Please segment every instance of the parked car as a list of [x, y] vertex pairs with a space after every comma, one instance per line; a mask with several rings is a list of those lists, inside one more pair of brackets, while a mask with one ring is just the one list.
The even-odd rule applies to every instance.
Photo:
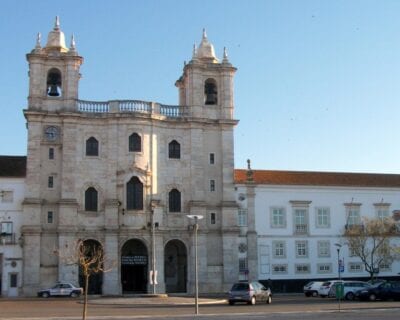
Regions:
[[310, 297], [311, 296], [315, 297], [318, 296], [318, 291], [324, 282], [320, 281], [312, 281], [303, 286], [303, 291], [306, 297]]
[[78, 297], [83, 293], [83, 289], [78, 287], [76, 287], [70, 283], [60, 282], [51, 287], [52, 288], [43, 289], [37, 292], [37, 296], [45, 298], [52, 296], [65, 296]]
[[391, 299], [396, 300], [400, 300], [400, 282], [382, 282], [372, 286], [372, 287], [357, 291], [355, 294], [355, 298], [362, 300], [368, 300], [373, 301], [378, 300], [389, 300]]
[[[343, 298], [347, 300], [353, 300], [355, 297], [355, 293], [360, 290], [372, 287], [369, 283], [361, 281], [356, 281], [348, 280], [346, 281], [342, 281], [343, 287]], [[331, 287], [330, 291], [328, 295], [330, 297], [336, 297], [336, 287], [339, 283], [340, 282], [335, 282]]]
[[260, 282], [255, 281], [253, 282], [239, 282], [234, 284], [229, 292], [228, 300], [230, 305], [233, 305], [237, 302], [245, 302], [252, 305], [256, 304], [257, 301], [263, 301], [269, 304], [272, 302], [272, 293], [270, 289], [264, 287]]
[[321, 286], [318, 291], [319, 296], [323, 298], [328, 297], [332, 286], [335, 283], [339, 281], [340, 280], [331, 280], [323, 282]]

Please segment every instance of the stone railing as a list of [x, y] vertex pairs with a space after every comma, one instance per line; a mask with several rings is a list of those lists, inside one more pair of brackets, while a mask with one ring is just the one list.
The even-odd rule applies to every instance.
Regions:
[[84, 112], [99, 113], [105, 113], [109, 112], [109, 102], [102, 102], [90, 101], [78, 100], [77, 103], [77, 107], [78, 111]]
[[137, 112], [151, 114], [158, 114], [170, 118], [178, 118], [183, 117], [188, 115], [187, 111], [187, 107], [183, 106], [170, 105], [166, 105], [155, 103], [137, 100], [119, 100], [102, 102], [79, 100], [77, 100], [77, 109], [79, 112], [92, 113], [104, 113], [127, 112]]

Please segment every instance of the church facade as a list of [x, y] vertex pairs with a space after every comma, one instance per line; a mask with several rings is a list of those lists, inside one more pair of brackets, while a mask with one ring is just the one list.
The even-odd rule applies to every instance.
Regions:
[[157, 274], [156, 292], [194, 292], [194, 232], [192, 216], [198, 217], [199, 292], [222, 291], [236, 279], [238, 271], [236, 243], [239, 230], [236, 224], [237, 208], [234, 189], [233, 130], [237, 122], [233, 117], [233, 78], [236, 70], [230, 63], [225, 52], [221, 62], [217, 59], [212, 45], [204, 31], [200, 45], [194, 49], [191, 61], [184, 66], [183, 75], [175, 82], [179, 92], [179, 105], [173, 106], [143, 101], [109, 101], [97, 102], [80, 100], [78, 93], [81, 66], [84, 60], [77, 52], [73, 37], [68, 48], [65, 43], [65, 38], [57, 19], [53, 30], [49, 33], [46, 45], [42, 47], [39, 35], [35, 48], [27, 56], [29, 67], [29, 91], [28, 106], [24, 113], [28, 126], [28, 142], [26, 192], [22, 233], [24, 237], [23, 260], [24, 294], [34, 294], [38, 288], [60, 281], [78, 283], [81, 276], [77, 266], [64, 263], [62, 257], [78, 240], [84, 240], [86, 245], [102, 249], [110, 264], [105, 266], [108, 272], [92, 277], [89, 293], [112, 294], [150, 292], [150, 271], [155, 269]]

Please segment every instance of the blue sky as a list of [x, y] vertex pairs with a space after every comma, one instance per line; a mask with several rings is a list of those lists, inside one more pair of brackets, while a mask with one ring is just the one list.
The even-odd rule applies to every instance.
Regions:
[[218, 57], [222, 58], [223, 46], [227, 47], [230, 61], [238, 69], [235, 79], [235, 118], [241, 120], [235, 130], [235, 168], [246, 168], [246, 159], [250, 158], [254, 169], [317, 171], [400, 173], [399, 123], [400, 113], [400, 1], [390, 0], [273, 1], [205, 0], [199, 1], [177, 0], [110, 1], [96, 0], [40, 1], [22, 0], [1, 0], [0, 5], [0, 95], [1, 99], [0, 136], [0, 155], [26, 155], [26, 129], [22, 110], [27, 107], [28, 84], [26, 54], [34, 48], [37, 32], [42, 32], [42, 45], [46, 42], [48, 33], [53, 28], [55, 16], [60, 15], [61, 27], [69, 44], [70, 35], [74, 32], [78, 52], [85, 58], [81, 70], [80, 99], [89, 100], [136, 99], [172, 104], [178, 104], [178, 94], [174, 84], [181, 74], [184, 61], [191, 59], [193, 42], [200, 43], [202, 29], [206, 28], [209, 40], [213, 43]]

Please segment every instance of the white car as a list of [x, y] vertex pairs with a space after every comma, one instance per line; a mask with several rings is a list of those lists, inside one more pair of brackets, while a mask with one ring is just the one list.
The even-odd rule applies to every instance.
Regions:
[[322, 281], [312, 281], [303, 286], [303, 290], [304, 294], [308, 297], [312, 296], [314, 297], [318, 296], [318, 291], [323, 283]]
[[83, 293], [83, 289], [78, 287], [76, 287], [70, 283], [69, 283], [62, 282], [58, 283], [52, 287], [47, 289], [43, 289], [37, 292], [37, 295], [40, 297], [47, 298], [51, 296], [63, 296], [78, 297]]
[[328, 281], [323, 282], [321, 286], [318, 291], [319, 296], [324, 298], [329, 296], [329, 294], [333, 285], [341, 280], [330, 280]]

